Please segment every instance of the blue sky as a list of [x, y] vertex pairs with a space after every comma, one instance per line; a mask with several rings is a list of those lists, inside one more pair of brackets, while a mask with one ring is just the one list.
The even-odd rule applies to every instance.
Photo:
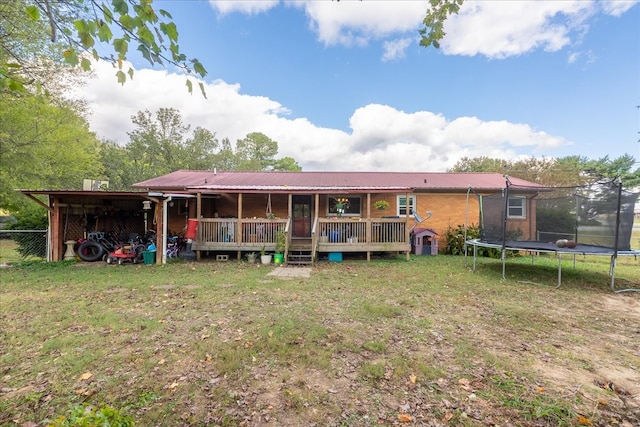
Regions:
[[179, 30], [181, 50], [203, 62], [209, 73], [206, 79], [208, 99], [185, 93], [184, 78], [170, 69], [152, 69], [134, 54], [129, 58], [136, 73], [133, 81], [117, 86], [109, 64], [96, 64], [96, 77], [81, 92], [92, 108], [91, 125], [99, 137], [125, 143], [132, 128], [130, 117], [138, 111], [170, 107], [180, 109], [185, 123], [206, 128], [234, 141], [256, 130], [279, 142], [280, 155], [293, 157], [307, 170], [407, 170], [444, 171], [462, 157], [490, 156], [503, 158], [581, 155], [593, 158], [630, 154], [640, 161], [640, 62], [640, 8], [637, 1], [466, 1], [459, 14], [444, 26], [447, 33], [440, 50], [419, 47], [418, 29], [428, 2], [394, 0], [332, 1], [171, 1], [157, 0], [154, 4], [171, 12]]

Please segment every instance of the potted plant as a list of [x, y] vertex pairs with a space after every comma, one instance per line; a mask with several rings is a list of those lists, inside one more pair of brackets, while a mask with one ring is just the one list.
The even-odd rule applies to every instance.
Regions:
[[275, 264], [282, 264], [283, 260], [286, 243], [286, 233], [282, 230], [278, 230], [276, 234], [276, 243], [274, 259]]
[[389, 203], [385, 200], [376, 200], [373, 205], [375, 209], [382, 210], [384, 210], [388, 208], [389, 207]]
[[261, 263], [264, 265], [270, 264], [271, 262], [272, 255], [266, 253], [266, 247], [263, 245], [261, 249]]
[[256, 260], [256, 254], [255, 252], [251, 252], [246, 255], [246, 257], [248, 262], [252, 264], [254, 264]]

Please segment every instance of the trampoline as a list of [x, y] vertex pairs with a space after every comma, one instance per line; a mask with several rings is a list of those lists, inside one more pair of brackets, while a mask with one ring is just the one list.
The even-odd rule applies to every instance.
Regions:
[[558, 258], [558, 278], [556, 287], [560, 287], [562, 282], [562, 256], [573, 256], [574, 266], [577, 255], [610, 256], [610, 287], [613, 292], [639, 292], [637, 288], [615, 289], [615, 270], [617, 258], [621, 256], [639, 256], [640, 250], [631, 250], [631, 237], [634, 219], [634, 207], [639, 195], [623, 190], [620, 179], [576, 187], [517, 186], [510, 183], [509, 178], [505, 176], [505, 188], [494, 194], [476, 194], [478, 201], [480, 238], [465, 240], [466, 245], [473, 247], [473, 271], [476, 271], [478, 248], [491, 248], [500, 252], [502, 264], [502, 278], [505, 279], [507, 251], [524, 252], [533, 256], [542, 253], [552, 253]]

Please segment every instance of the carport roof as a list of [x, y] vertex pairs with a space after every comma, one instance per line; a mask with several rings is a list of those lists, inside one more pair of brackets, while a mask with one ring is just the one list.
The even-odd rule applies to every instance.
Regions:
[[[505, 188], [506, 184], [505, 177], [498, 173], [452, 173], [430, 172], [228, 172], [180, 170], [172, 173], [134, 184], [133, 188], [143, 188], [148, 190], [167, 191], [234, 192], [252, 191], [287, 192], [330, 192], [369, 191], [373, 192], [412, 191], [421, 192], [466, 191], [471, 188], [477, 191], [493, 191]], [[516, 178], [510, 177], [510, 183], [520, 186], [541, 188], [537, 184]]]
[[100, 190], [96, 191], [72, 190], [33, 190], [21, 189], [20, 192], [26, 195], [45, 195], [57, 197], [83, 197], [88, 196], [93, 198], [98, 197], [105, 199], [139, 198], [148, 196], [147, 192], [142, 190], [134, 191], [104, 191]]

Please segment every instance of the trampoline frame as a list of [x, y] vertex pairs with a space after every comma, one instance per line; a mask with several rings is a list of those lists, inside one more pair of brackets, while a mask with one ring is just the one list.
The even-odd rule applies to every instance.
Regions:
[[[636, 256], [640, 255], [640, 250], [619, 250], [620, 215], [622, 191], [622, 184], [620, 176], [613, 181], [617, 186], [618, 199], [616, 216], [615, 241], [613, 248], [602, 246], [582, 245], [578, 244], [575, 248], [559, 247], [552, 243], [528, 241], [507, 240], [506, 235], [507, 207], [510, 185], [509, 176], [505, 175], [506, 184], [503, 195], [504, 199], [502, 237], [500, 242], [477, 239], [467, 240], [466, 232], [467, 222], [465, 217], [465, 258], [467, 254], [467, 245], [473, 246], [473, 264], [472, 271], [476, 272], [477, 252], [477, 247], [482, 247], [500, 250], [502, 265], [502, 279], [505, 280], [506, 264], [506, 251], [529, 252], [533, 258], [534, 253], [554, 253], [558, 259], [558, 281], [555, 288], [560, 288], [562, 281], [562, 254], [570, 254], [574, 256], [574, 269], [576, 265], [576, 255], [583, 255], [610, 256], [610, 290], [615, 293], [628, 292], [640, 292], [640, 288], [615, 289], [615, 269], [618, 256]], [[468, 188], [467, 195], [467, 213], [469, 206], [468, 198], [472, 187]], [[480, 209], [481, 225], [483, 213], [481, 204]]]
[[502, 279], [506, 281], [506, 251], [526, 252], [531, 254], [533, 261], [533, 256], [538, 253], [552, 253], [556, 254], [558, 261], [558, 276], [556, 289], [560, 287], [562, 283], [562, 254], [573, 255], [574, 269], [576, 265], [576, 255], [610, 256], [610, 285], [611, 291], [615, 293], [630, 292], [640, 292], [640, 288], [615, 289], [615, 271], [617, 256], [632, 256], [636, 257], [640, 256], [640, 251], [633, 250], [629, 251], [617, 251], [617, 255], [612, 249], [602, 247], [605, 251], [598, 252], [594, 250], [588, 252], [580, 250], [562, 249], [552, 249], [541, 243], [540, 248], [530, 247], [532, 242], [528, 242], [527, 247], [519, 246], [513, 242], [509, 245], [503, 244], [484, 242], [479, 239], [465, 240], [466, 245], [473, 246], [473, 258], [472, 271], [475, 272], [477, 263], [477, 248], [480, 247], [496, 249], [501, 251], [502, 273]]

